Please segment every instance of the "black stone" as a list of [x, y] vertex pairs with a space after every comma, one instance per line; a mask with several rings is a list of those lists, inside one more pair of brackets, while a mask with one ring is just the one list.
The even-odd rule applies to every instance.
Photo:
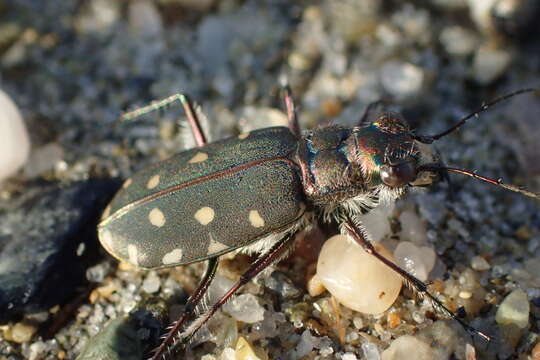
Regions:
[[11, 320], [25, 313], [46, 310], [57, 304], [61, 305], [70, 300], [76, 293], [76, 287], [85, 282], [85, 270], [98, 260], [99, 246], [96, 227], [101, 213], [120, 185], [117, 180], [90, 180], [66, 185], [53, 184], [26, 189], [25, 194], [7, 204], [3, 204], [0, 213], [0, 321]]

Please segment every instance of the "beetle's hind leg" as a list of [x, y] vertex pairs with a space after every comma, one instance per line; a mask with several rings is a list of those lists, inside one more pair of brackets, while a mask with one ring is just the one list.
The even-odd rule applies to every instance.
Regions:
[[344, 214], [345, 219], [342, 225], [344, 230], [369, 254], [373, 256], [399, 274], [403, 279], [405, 284], [419, 295], [422, 297], [426, 297], [431, 303], [434, 309], [451, 318], [456, 321], [468, 332], [474, 335], [477, 335], [486, 340], [489, 341], [490, 337], [469, 325], [441, 303], [437, 298], [428, 292], [426, 284], [412, 275], [377, 252], [371, 243], [366, 237], [364, 229], [355, 223], [349, 214]]
[[209, 259], [209, 261], [204, 276], [195, 290], [187, 300], [184, 311], [178, 320], [171, 324], [167, 329], [167, 333], [163, 336], [159, 347], [154, 350], [154, 354], [152, 355], [152, 359], [158, 359], [167, 353], [174, 344], [175, 340], [182, 329], [185, 322], [189, 319], [193, 317], [196, 307], [201, 301], [215, 276], [218, 265], [218, 257]]
[[[206, 311], [181, 333], [177, 338], [186, 344], [193, 336], [227, 301], [231, 299], [240, 288], [251, 280], [269, 266], [283, 258], [291, 248], [297, 231], [292, 231], [278, 241], [267, 251], [258, 257], [250, 266], [247, 271], [242, 274], [237, 282]], [[151, 360], [158, 360], [162, 354], [155, 353]]]
[[124, 120], [132, 120], [149, 113], [166, 107], [176, 102], [180, 102], [182, 105], [186, 114], [188, 122], [193, 134], [197, 146], [201, 147], [207, 144], [207, 140], [201, 126], [200, 121], [194, 108], [193, 104], [186, 94], [178, 93], [164, 99], [153, 102], [149, 105], [141, 107], [132, 111], [122, 114], [121, 119]]

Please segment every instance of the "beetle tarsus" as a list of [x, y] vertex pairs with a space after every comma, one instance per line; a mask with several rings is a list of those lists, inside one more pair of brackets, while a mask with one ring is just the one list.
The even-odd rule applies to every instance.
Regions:
[[157, 360], [162, 355], [170, 352], [170, 347], [174, 348], [177, 341], [178, 341], [177, 337], [181, 330], [186, 320], [192, 317], [197, 306], [206, 293], [207, 290], [211, 282], [215, 276], [218, 264], [218, 258], [210, 258], [204, 275], [198, 286], [188, 299], [185, 309], [180, 318], [165, 329], [168, 331], [161, 337], [162, 341], [158, 348], [155, 349], [151, 360]]

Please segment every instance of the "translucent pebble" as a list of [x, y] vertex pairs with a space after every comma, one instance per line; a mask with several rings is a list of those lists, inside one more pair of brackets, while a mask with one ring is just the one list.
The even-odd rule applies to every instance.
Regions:
[[0, 143], [0, 182], [4, 179], [14, 174], [26, 161], [28, 157], [30, 149], [29, 137], [22, 117], [17, 107], [5, 92], [0, 89], [0, 134], [2, 134], [2, 140]]
[[409, 211], [404, 211], [400, 214], [399, 219], [401, 226], [400, 239], [406, 241], [412, 242], [418, 245], [423, 245], [427, 243], [427, 232], [425, 224], [413, 210], [407, 210]]
[[221, 360], [236, 360], [236, 351], [232, 348], [225, 348], [221, 354], [220, 359]]
[[250, 294], [243, 294], [233, 298], [230, 302], [229, 302], [223, 306], [223, 311], [229, 314], [237, 320], [247, 323], [255, 323], [264, 320], [264, 308], [259, 304], [257, 299], [254, 295]]
[[435, 265], [436, 255], [433, 249], [428, 247], [420, 247], [410, 242], [400, 242], [394, 252], [394, 256], [398, 264], [404, 269], [422, 281], [427, 280], [429, 274]]
[[38, 342], [33, 343], [29, 348], [28, 360], [38, 360], [43, 359], [43, 355], [44, 353], [47, 349], [47, 347], [45, 343], [41, 341], [36, 341]]
[[321, 281], [319, 277], [316, 274], [308, 281], [307, 286], [307, 290], [310, 295], [310, 296], [315, 297], [321, 294], [325, 291], [325, 288]]
[[497, 49], [486, 46], [482, 46], [476, 51], [473, 62], [473, 76], [476, 81], [477, 82], [482, 85], [487, 85], [498, 79], [502, 75], [504, 74], [512, 59], [510, 53], [501, 49]]
[[236, 349], [236, 360], [260, 360], [260, 359], [255, 353], [251, 346], [245, 338], [241, 337], [237, 340], [235, 351]]
[[390, 347], [383, 351], [381, 359], [384, 360], [396, 360], [409, 359], [413, 356], [415, 360], [431, 360], [436, 359], [434, 351], [430, 347], [429, 345], [410, 335], [405, 335], [398, 338], [391, 343]]
[[33, 150], [31, 155], [26, 164], [24, 171], [25, 176], [31, 178], [36, 177], [45, 172], [54, 169], [56, 165], [62, 161], [64, 157], [64, 150], [59, 144], [55, 143], [50, 143]]
[[474, 51], [477, 45], [477, 39], [474, 33], [460, 26], [449, 26], [442, 30], [440, 36], [440, 41], [443, 46], [447, 52], [451, 55], [458, 56], [464, 56], [468, 55]]
[[368, 230], [370, 234], [373, 241], [379, 241], [383, 238], [388, 234], [391, 234], [390, 222], [387, 220], [390, 216], [394, 209], [394, 202], [389, 204], [384, 204], [377, 207], [371, 211], [366, 214], [361, 216], [361, 220]]
[[334, 351], [332, 347], [328, 346], [326, 347], [322, 347], [319, 352], [320, 352], [320, 355], [324, 357], [330, 356]]
[[381, 359], [380, 355], [379, 350], [376, 344], [372, 342], [366, 342], [362, 344], [362, 350], [366, 360], [379, 360]]
[[298, 358], [300, 358], [308, 354], [318, 345], [319, 341], [319, 339], [311, 334], [309, 330], [305, 330], [302, 334], [299, 342], [296, 348], [296, 354]]
[[390, 61], [382, 66], [381, 73], [381, 82], [386, 91], [387, 91], [397, 99], [404, 99], [411, 98], [419, 94], [423, 85], [424, 79], [424, 73], [423, 69], [415, 65], [406, 62]]
[[19, 322], [5, 332], [5, 336], [6, 340], [12, 341], [18, 343], [24, 343], [30, 341], [37, 329], [35, 326], [21, 322]]
[[[399, 294], [402, 283], [401, 277], [381, 262], [367, 253], [358, 245], [350, 240], [346, 235], [336, 235], [326, 241], [319, 256], [317, 267], [317, 275], [328, 291], [342, 304], [354, 310], [370, 314], [377, 314], [385, 311], [391, 306]], [[374, 244], [377, 251], [387, 258], [393, 260], [391, 254], [380, 245]]]
[[364, 323], [362, 318], [358, 316], [353, 318], [353, 325], [354, 325], [356, 329], [362, 329], [364, 327]]
[[500, 325], [506, 325], [513, 324], [522, 329], [528, 326], [530, 306], [526, 293], [522, 290], [518, 288], [511, 292], [501, 303], [496, 313], [496, 322]]
[[156, 272], [154, 271], [149, 271], [147, 275], [142, 284], [142, 290], [149, 294], [154, 293], [155, 293], [159, 290], [160, 286], [160, 279]]
[[486, 260], [486, 259], [480, 256], [474, 256], [471, 260], [471, 266], [474, 270], [481, 271], [485, 271], [490, 269], [490, 265]]

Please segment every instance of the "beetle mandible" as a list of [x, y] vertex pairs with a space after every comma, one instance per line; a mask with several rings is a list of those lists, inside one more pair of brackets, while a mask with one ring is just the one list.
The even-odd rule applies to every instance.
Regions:
[[[170, 267], [208, 260], [208, 267], [198, 287], [188, 299], [184, 313], [172, 326], [151, 359], [159, 359], [178, 339], [187, 340], [243, 285], [267, 267], [283, 258], [292, 247], [295, 234], [307, 228], [316, 217], [337, 221], [343, 234], [347, 234], [368, 252], [402, 276], [404, 282], [416, 292], [429, 299], [436, 309], [459, 322], [465, 329], [484, 338], [488, 337], [465, 323], [428, 292], [425, 284], [376, 252], [359, 217], [385, 201], [394, 201], [406, 193], [409, 187], [432, 185], [448, 172], [459, 173], [538, 199], [540, 195], [469, 171], [444, 166], [429, 144], [461, 127], [466, 121], [495, 104], [516, 95], [538, 90], [522, 89], [496, 99], [470, 114], [442, 133], [431, 136], [419, 135], [413, 132], [400, 114], [385, 111], [369, 122], [370, 105], [356, 127], [329, 126], [301, 133], [289, 86], [284, 88], [289, 126], [265, 128], [208, 144], [191, 101], [184, 94], [177, 94], [124, 115], [128, 120], [176, 102], [182, 103], [197, 146], [144, 169], [127, 180], [105, 211], [98, 229], [100, 242], [114, 257], [145, 269]], [[258, 253], [258, 257], [232, 288], [187, 327], [186, 322], [192, 318], [215, 274], [219, 256], [236, 249]]]

